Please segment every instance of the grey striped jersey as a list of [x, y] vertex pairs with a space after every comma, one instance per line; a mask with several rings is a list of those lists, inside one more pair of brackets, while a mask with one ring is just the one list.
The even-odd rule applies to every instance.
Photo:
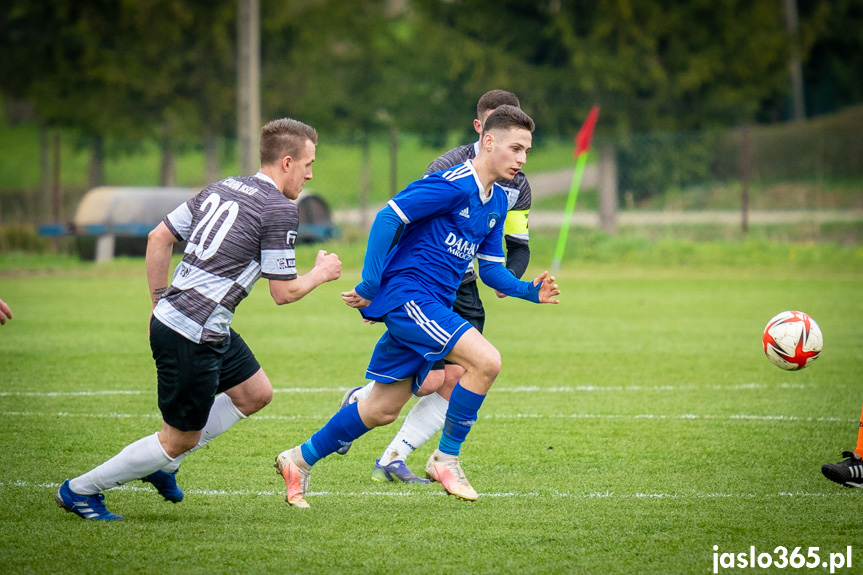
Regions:
[[187, 241], [182, 261], [175, 270], [171, 284], [154, 309], [154, 315], [164, 324], [192, 341], [202, 343], [218, 343], [229, 335], [229, 327], [237, 306], [250, 292], [258, 278], [289, 280], [297, 278], [294, 247], [299, 222], [297, 206], [281, 193], [270, 178], [260, 173], [252, 177], [232, 177], [209, 185], [198, 194], [168, 214], [163, 221], [178, 240]]
[[[501, 179], [496, 182], [506, 193], [508, 200], [508, 211], [504, 229], [504, 235], [507, 240], [527, 246], [529, 240], [528, 219], [532, 198], [530, 185], [524, 173], [520, 171], [512, 180]], [[432, 173], [450, 168], [475, 158], [479, 150], [479, 141], [471, 144], [455, 147], [444, 153], [429, 165], [425, 173], [426, 176]], [[462, 282], [474, 281], [477, 277], [472, 261]]]

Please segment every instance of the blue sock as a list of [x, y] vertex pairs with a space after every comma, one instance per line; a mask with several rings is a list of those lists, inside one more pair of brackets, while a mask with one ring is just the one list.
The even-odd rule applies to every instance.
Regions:
[[370, 430], [362, 421], [358, 412], [358, 403], [353, 403], [341, 409], [319, 430], [312, 435], [301, 447], [303, 458], [310, 466], [336, 451], [344, 443], [351, 442]]
[[453, 390], [447, 411], [445, 423], [439, 445], [439, 450], [444, 453], [455, 456], [459, 455], [461, 446], [472, 426], [476, 421], [478, 412], [486, 396], [475, 393], [464, 388], [458, 383]]

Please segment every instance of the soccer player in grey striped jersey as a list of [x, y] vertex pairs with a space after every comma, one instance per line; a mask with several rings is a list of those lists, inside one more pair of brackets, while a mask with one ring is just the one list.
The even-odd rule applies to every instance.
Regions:
[[[372, 468], [372, 478], [379, 481], [427, 482], [414, 474], [405, 464], [409, 456], [443, 427], [451, 391], [466, 371], [460, 366], [441, 360], [436, 362], [417, 394], [420, 398], [406, 417], [405, 422]], [[530, 259], [528, 224], [528, 216], [532, 198], [530, 185], [524, 173], [520, 172], [511, 180], [501, 180], [497, 182], [507, 195], [508, 209], [504, 226], [504, 236], [506, 247], [506, 268], [516, 277], [521, 278], [527, 268]], [[472, 261], [458, 290], [453, 310], [469, 322], [482, 333], [485, 319], [485, 312], [476, 283], [477, 275]], [[505, 90], [492, 90], [482, 95], [477, 104], [477, 116], [474, 122], [474, 130], [481, 135], [486, 118], [501, 105], [521, 106], [517, 96]], [[430, 164], [426, 171], [426, 175], [461, 164], [476, 157], [479, 147], [479, 141], [456, 147], [444, 153]], [[373, 386], [374, 381], [364, 387], [348, 390], [341, 403], [351, 403], [369, 395]], [[343, 455], [351, 448], [349, 443], [337, 452]]]
[[[269, 292], [278, 306], [299, 300], [320, 284], [339, 278], [342, 267], [337, 255], [319, 250], [313, 269], [301, 276], [296, 272], [295, 245], [299, 220], [295, 203], [305, 182], [311, 179], [318, 134], [313, 128], [293, 119], [280, 119], [263, 126], [260, 143], [261, 169], [254, 177], [230, 177], [212, 184], [170, 213], [149, 235], [146, 259], [146, 270], [153, 305], [149, 333], [158, 379], [158, 401], [163, 420], [161, 430], [127, 446], [116, 456], [83, 475], [64, 482], [55, 498], [59, 506], [86, 519], [111, 520], [123, 518], [105, 509], [102, 491], [139, 479], [151, 483], [166, 500], [178, 503], [184, 497], [174, 478], [183, 457], [205, 445], [239, 421], [262, 409], [271, 401], [273, 392], [269, 379], [242, 338], [230, 326], [235, 310], [261, 276], [269, 281]], [[168, 286], [168, 275], [174, 243], [185, 241], [184, 255]]]

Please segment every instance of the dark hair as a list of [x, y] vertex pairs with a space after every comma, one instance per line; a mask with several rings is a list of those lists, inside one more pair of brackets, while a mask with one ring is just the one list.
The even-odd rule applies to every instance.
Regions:
[[287, 118], [282, 118], [268, 123], [261, 129], [260, 146], [260, 161], [262, 166], [273, 164], [288, 155], [297, 160], [304, 151], [305, 142], [310, 141], [317, 146], [317, 133], [315, 129], [299, 121]]
[[509, 105], [502, 105], [489, 115], [483, 127], [483, 135], [492, 130], [499, 129], [508, 130], [521, 128], [533, 132], [535, 128], [535, 123], [527, 114], [517, 107]]
[[503, 105], [508, 105], [520, 107], [520, 103], [518, 98], [513, 93], [503, 90], [496, 89], [485, 93], [479, 100], [477, 106], [477, 119], [482, 120], [483, 115], [487, 112], [495, 109]]

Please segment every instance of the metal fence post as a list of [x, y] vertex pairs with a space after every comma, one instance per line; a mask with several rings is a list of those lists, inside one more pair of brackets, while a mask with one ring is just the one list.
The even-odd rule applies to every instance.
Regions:
[[617, 163], [614, 146], [606, 145], [600, 148], [600, 181], [599, 210], [600, 226], [602, 230], [609, 234], [615, 234], [617, 229], [618, 193]]
[[741, 219], [742, 233], [744, 237], [748, 235], [749, 211], [749, 192], [750, 170], [750, 140], [749, 127], [744, 125], [741, 135], [741, 179], [742, 183], [741, 204]]

